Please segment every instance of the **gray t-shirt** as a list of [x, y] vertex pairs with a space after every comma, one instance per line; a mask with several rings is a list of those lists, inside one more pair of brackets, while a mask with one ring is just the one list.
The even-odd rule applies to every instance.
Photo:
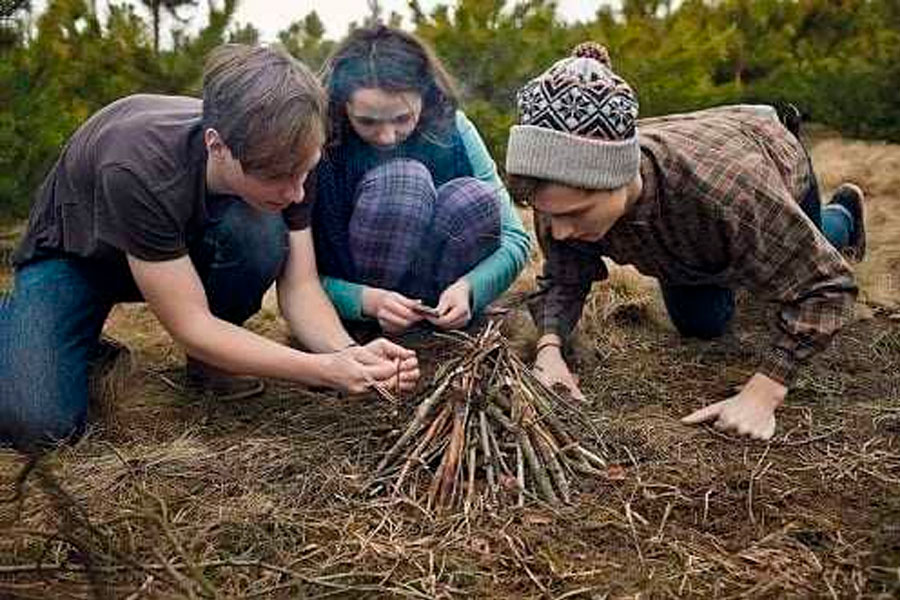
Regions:
[[[25, 237], [13, 257], [14, 264], [19, 265], [44, 256], [74, 255], [103, 262], [124, 264], [126, 254], [148, 261], [170, 260], [186, 255], [190, 243], [202, 230], [206, 217], [207, 196], [205, 182], [207, 153], [203, 140], [201, 99], [154, 95], [135, 95], [120, 99], [95, 113], [72, 136], [38, 192]], [[292, 228], [302, 228], [309, 220], [293, 218]], [[299, 210], [308, 213], [308, 206]]]

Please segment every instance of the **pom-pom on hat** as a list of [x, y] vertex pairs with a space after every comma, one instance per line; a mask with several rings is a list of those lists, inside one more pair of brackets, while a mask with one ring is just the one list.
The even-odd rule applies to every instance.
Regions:
[[606, 48], [594, 42], [585, 42], [575, 47], [571, 55], [557, 62], [544, 73], [528, 82], [517, 94], [519, 124], [511, 128], [506, 161], [507, 173], [550, 180], [586, 189], [614, 189], [629, 183], [639, 171], [640, 153], [636, 132], [639, 100], [629, 84], [614, 72]]

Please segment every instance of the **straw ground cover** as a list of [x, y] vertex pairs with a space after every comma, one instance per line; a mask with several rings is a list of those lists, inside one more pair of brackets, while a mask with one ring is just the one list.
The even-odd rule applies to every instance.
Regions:
[[[769, 444], [734, 441], [710, 429], [682, 427], [676, 419], [708, 401], [723, 398], [747, 378], [767, 341], [770, 307], [743, 296], [734, 333], [714, 343], [681, 342], [667, 324], [654, 284], [624, 268], [594, 291], [578, 342], [578, 370], [591, 404], [585, 409], [610, 455], [605, 476], [579, 479], [573, 487], [573, 504], [553, 507], [537, 502], [494, 510], [452, 511], [436, 516], [399, 496], [368, 495], [363, 491], [383, 453], [407, 423], [414, 399], [407, 397], [395, 406], [376, 397], [343, 398], [273, 381], [262, 399], [226, 404], [173, 392], [180, 354], [142, 306], [118, 306], [107, 331], [133, 348], [137, 367], [115, 407], [87, 437], [34, 468], [16, 500], [23, 458], [0, 452], [0, 598], [265, 598], [334, 597], [663, 598], [895, 597], [900, 591], [900, 326], [896, 317], [900, 295], [900, 147], [828, 139], [816, 144], [814, 156], [827, 190], [845, 176], [859, 181], [873, 197], [869, 222], [873, 254], [860, 270], [866, 299], [855, 321], [805, 371], [780, 414], [776, 438]], [[534, 334], [525, 315], [513, 312], [503, 328], [520, 350]], [[286, 334], [269, 307], [250, 326], [279, 340]], [[438, 342], [430, 341], [421, 348], [428, 378], [447, 356]]]

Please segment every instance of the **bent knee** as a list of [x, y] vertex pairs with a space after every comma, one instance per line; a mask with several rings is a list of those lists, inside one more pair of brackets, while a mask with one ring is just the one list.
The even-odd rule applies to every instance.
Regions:
[[22, 450], [31, 450], [53, 446], [63, 441], [75, 438], [81, 435], [85, 429], [87, 417], [86, 410], [67, 411], [61, 410], [26, 412], [18, 411], [10, 415], [0, 410], [0, 420], [2, 424], [0, 428], [0, 441]]
[[676, 326], [681, 336], [688, 338], [695, 338], [703, 340], [711, 340], [722, 336], [727, 332], [730, 319], [721, 321], [701, 323], [680, 324], [676, 323]]

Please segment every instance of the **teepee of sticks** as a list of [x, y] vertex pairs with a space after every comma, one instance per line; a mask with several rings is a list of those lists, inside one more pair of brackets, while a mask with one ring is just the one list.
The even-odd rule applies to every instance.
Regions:
[[495, 322], [490, 323], [475, 336], [459, 332], [446, 336], [453, 341], [452, 358], [439, 367], [407, 427], [383, 456], [368, 484], [370, 492], [401, 496], [430, 511], [462, 508], [467, 511], [476, 506], [523, 505], [526, 499], [540, 499], [550, 504], [571, 503], [573, 481], [583, 476], [605, 476], [607, 465], [600, 452], [585, 439], [600, 441], [600, 435], [574, 400], [560, 395], [544, 386], [512, 351]]

